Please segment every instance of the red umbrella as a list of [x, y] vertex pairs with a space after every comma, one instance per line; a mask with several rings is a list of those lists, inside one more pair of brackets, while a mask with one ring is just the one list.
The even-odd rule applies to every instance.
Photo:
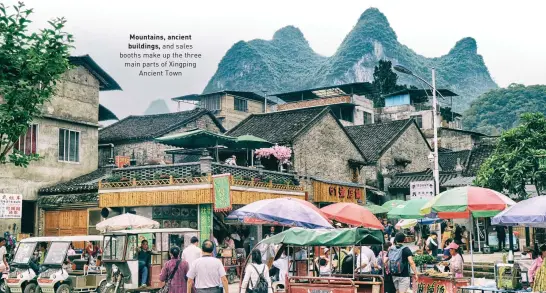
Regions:
[[380, 221], [367, 209], [362, 206], [352, 203], [335, 203], [322, 208], [321, 211], [330, 219], [339, 222], [354, 226], [360, 227], [373, 228], [382, 230], [385, 228]]

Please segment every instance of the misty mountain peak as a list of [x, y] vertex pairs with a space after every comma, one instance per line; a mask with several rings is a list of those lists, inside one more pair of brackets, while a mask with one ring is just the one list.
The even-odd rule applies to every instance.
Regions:
[[297, 42], [302, 42], [307, 43], [307, 41], [304, 36], [300, 29], [294, 26], [290, 25], [277, 30], [274, 34], [273, 39], [274, 40], [278, 41]]
[[389, 25], [388, 19], [386, 17], [379, 9], [375, 8], [372, 7], [365, 10], [361, 15], [359, 19], [359, 23], [361, 21], [369, 21], [380, 22]]
[[461, 54], [459, 53], [468, 54], [477, 54], [477, 43], [475, 39], [471, 37], [467, 37], [458, 41], [455, 45], [450, 51], [449, 54]]

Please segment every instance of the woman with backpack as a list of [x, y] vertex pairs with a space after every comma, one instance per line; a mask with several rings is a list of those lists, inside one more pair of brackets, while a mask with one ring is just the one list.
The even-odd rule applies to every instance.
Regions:
[[262, 259], [261, 252], [255, 248], [251, 253], [251, 263], [246, 266], [245, 270], [245, 274], [243, 280], [241, 284], [241, 293], [273, 293], [271, 279], [269, 275], [269, 271], [266, 265], [262, 263]]

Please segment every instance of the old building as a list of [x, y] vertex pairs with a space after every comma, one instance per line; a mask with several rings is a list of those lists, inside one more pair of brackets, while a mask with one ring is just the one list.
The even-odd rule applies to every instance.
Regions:
[[429, 144], [414, 119], [403, 120], [359, 126], [354, 126], [346, 127], [347, 131], [366, 158], [366, 164], [362, 172], [367, 181], [367, 184], [373, 186], [382, 190], [386, 190], [393, 175], [403, 172], [415, 172], [424, 170], [431, 167], [428, 157], [431, 151]]
[[172, 100], [178, 103], [179, 112], [181, 108], [181, 103], [187, 103], [195, 105], [197, 107], [206, 109], [210, 111], [226, 129], [230, 129], [247, 117], [252, 114], [271, 112], [276, 102], [253, 92], [233, 91], [224, 91], [198, 95], [189, 95], [173, 98]]
[[[432, 107], [430, 100], [432, 95], [431, 90], [415, 89], [407, 89], [401, 91], [389, 94], [384, 96], [385, 102], [385, 107], [375, 109], [375, 121], [380, 123], [384, 122], [409, 119], [409, 118], [415, 118], [417, 125], [424, 130], [434, 129]], [[451, 100], [445, 101], [438, 96], [441, 105], [438, 116], [440, 126], [457, 129], [462, 129], [462, 119], [460, 114], [451, 111]], [[437, 89], [444, 98], [451, 98], [458, 95], [446, 89]]]
[[[440, 127], [438, 130], [438, 139], [440, 148], [449, 150], [453, 151], [468, 150], [472, 149], [475, 145], [479, 145], [482, 140], [489, 140], [496, 137], [476, 132], [459, 129], [448, 128], [444, 127]], [[434, 134], [432, 129], [428, 130], [425, 130], [425, 135], [431, 144], [432, 144]]]
[[35, 233], [36, 206], [37, 194], [40, 188], [57, 184], [91, 172], [97, 169], [98, 163], [98, 136], [99, 120], [108, 119], [115, 117], [111, 112], [99, 104], [99, 91], [121, 90], [120, 85], [88, 56], [84, 56], [70, 57], [70, 61], [75, 67], [64, 74], [58, 85], [57, 91], [53, 98], [43, 106], [42, 116], [35, 119], [25, 135], [20, 138], [15, 148], [28, 154], [38, 154], [44, 158], [32, 163], [26, 168], [15, 167], [11, 165], [0, 165], [0, 193], [14, 194], [21, 195], [23, 200], [22, 211], [22, 219], [12, 219], [0, 221], [0, 231], [12, 231], [12, 233]]
[[[280, 111], [264, 114], [255, 114], [250, 116], [234, 128], [227, 132], [228, 135], [237, 136], [250, 134], [280, 145], [292, 147], [291, 169], [302, 179], [311, 200], [320, 204], [326, 204], [330, 202], [344, 201], [363, 202], [364, 185], [365, 181], [360, 172], [361, 168], [365, 164], [363, 155], [329, 107], [313, 107], [293, 110]], [[358, 195], [345, 194], [345, 192], [352, 192], [353, 188]], [[275, 168], [276, 164], [269, 164], [269, 168]], [[343, 196], [337, 196], [339, 191]], [[262, 164], [266, 165], [262, 159]]]
[[165, 114], [136, 116], [130, 116], [118, 122], [100, 130], [99, 135], [99, 142], [101, 146], [107, 146], [102, 148], [100, 154], [101, 160], [101, 166], [108, 164], [108, 159], [112, 157], [112, 152], [111, 148], [113, 148], [113, 156], [128, 156], [134, 159], [135, 165], [156, 164], [160, 162], [169, 162], [172, 160], [171, 156], [165, 154], [165, 150], [170, 148], [168, 146], [155, 142], [154, 139], [165, 135], [180, 133], [196, 128], [209, 130], [215, 132], [225, 132], [224, 128], [210, 111], [202, 108], [198, 108], [191, 110]]
[[321, 106], [329, 106], [332, 112], [343, 125], [360, 125], [373, 123], [374, 119], [374, 106], [372, 101], [365, 97], [374, 91], [373, 86], [367, 82], [354, 83], [332, 86], [285, 93], [273, 94], [284, 102], [276, 107], [278, 111], [300, 109]]

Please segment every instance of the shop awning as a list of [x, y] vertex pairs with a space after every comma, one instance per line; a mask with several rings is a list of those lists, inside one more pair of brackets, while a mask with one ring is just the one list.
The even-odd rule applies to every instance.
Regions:
[[363, 228], [329, 229], [307, 229], [296, 227], [285, 231], [262, 241], [261, 244], [283, 244], [299, 246], [341, 246], [364, 245], [368, 245], [383, 244], [383, 235], [382, 231]]

